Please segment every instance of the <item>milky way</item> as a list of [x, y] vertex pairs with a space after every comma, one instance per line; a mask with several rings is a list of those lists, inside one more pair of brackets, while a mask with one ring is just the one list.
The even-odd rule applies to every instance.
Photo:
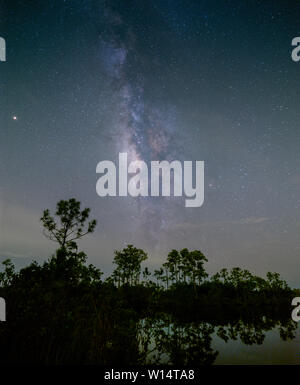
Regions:
[[[111, 78], [111, 86], [115, 93], [114, 98], [116, 102], [116, 107], [113, 126], [108, 129], [116, 130], [118, 138], [116, 144], [120, 150], [129, 154], [129, 160], [143, 160], [172, 158], [176, 153], [176, 142], [171, 144], [170, 142], [175, 133], [175, 126], [176, 112], [173, 106], [166, 105], [164, 106], [154, 106], [149, 103], [144, 96], [143, 79], [143, 74], [137, 70], [134, 79], [130, 78], [129, 73], [132, 57], [134, 57], [135, 67], [138, 68], [140, 63], [143, 59], [139, 54], [135, 46], [136, 37], [130, 29], [125, 27], [121, 16], [109, 10], [106, 11], [107, 18], [106, 22], [110, 30], [109, 39], [100, 41], [101, 57], [107, 76]], [[119, 39], [115, 30], [125, 28], [125, 36]]]
[[[114, 91], [113, 98], [115, 102], [115, 108], [111, 125], [108, 129], [113, 135], [117, 152], [126, 152], [128, 156], [128, 161], [139, 160], [149, 161], [154, 160], [173, 160], [180, 156], [180, 146], [176, 140], [176, 109], [168, 103], [159, 106], [148, 101], [144, 95], [143, 80], [143, 74], [137, 70], [132, 79], [129, 74], [132, 57], [136, 69], [144, 59], [139, 54], [135, 46], [136, 37], [130, 28], [126, 28], [120, 14], [113, 12], [107, 7], [105, 22], [109, 30], [109, 38], [100, 40], [100, 57], [107, 75], [111, 80], [111, 87]], [[138, 202], [138, 214], [135, 219], [139, 227], [143, 226], [150, 239], [159, 247], [159, 230], [163, 230], [168, 222], [173, 223], [173, 217], [174, 213], [166, 202], [161, 200], [159, 205], [155, 199], [144, 198]], [[118, 36], [117, 30], [125, 29], [121, 40]]]

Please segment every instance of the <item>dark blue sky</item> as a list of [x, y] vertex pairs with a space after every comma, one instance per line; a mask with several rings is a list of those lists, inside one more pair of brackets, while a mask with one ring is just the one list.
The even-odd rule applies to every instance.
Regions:
[[[58, 200], [74, 197], [92, 209], [92, 214], [99, 222], [96, 233], [79, 244], [88, 254], [90, 261], [107, 272], [111, 271], [112, 251], [131, 243], [148, 251], [150, 266], [160, 264], [170, 249], [185, 247], [202, 250], [209, 259], [208, 270], [214, 272], [222, 267], [240, 266], [260, 274], [270, 270], [279, 272], [293, 285], [300, 285], [298, 272], [300, 252], [299, 234], [300, 180], [300, 128], [299, 90], [300, 64], [291, 60], [291, 40], [300, 35], [299, 16], [300, 7], [296, 1], [216, 1], [107, 1], [93, 0], [15, 1], [1, 1], [0, 10], [0, 35], [7, 40], [7, 62], [0, 64], [0, 86], [1, 222], [0, 255], [21, 258], [48, 257], [56, 247], [43, 238], [39, 221], [43, 208], [53, 209]], [[96, 164], [102, 160], [116, 160], [120, 151], [127, 151], [131, 157], [146, 160], [205, 160], [205, 203], [200, 209], [186, 209], [181, 198], [99, 198], [96, 193]]]

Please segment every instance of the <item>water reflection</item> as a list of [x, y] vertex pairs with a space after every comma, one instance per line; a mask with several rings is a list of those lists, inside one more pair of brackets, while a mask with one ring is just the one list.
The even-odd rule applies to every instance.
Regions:
[[269, 319], [264, 316], [255, 320], [240, 319], [235, 321], [231, 321], [220, 325], [210, 322], [204, 321], [184, 322], [173, 317], [167, 314], [162, 313], [152, 317], [146, 318], [140, 321], [138, 325], [138, 337], [140, 353], [140, 363], [145, 364], [153, 364], [188, 365], [192, 366], [213, 364], [220, 353], [212, 348], [213, 336], [216, 335], [224, 341], [235, 340], [240, 340], [242, 344], [251, 345], [259, 345], [263, 344], [267, 332], [276, 329], [283, 341], [292, 340], [296, 335], [297, 323], [289, 319], [281, 320], [277, 320]]

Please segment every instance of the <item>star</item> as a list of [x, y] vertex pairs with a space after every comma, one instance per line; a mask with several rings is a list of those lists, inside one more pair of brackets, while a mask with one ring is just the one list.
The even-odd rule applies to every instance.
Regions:
[[14, 121], [18, 120], [17, 116], [14, 115], [12, 118]]

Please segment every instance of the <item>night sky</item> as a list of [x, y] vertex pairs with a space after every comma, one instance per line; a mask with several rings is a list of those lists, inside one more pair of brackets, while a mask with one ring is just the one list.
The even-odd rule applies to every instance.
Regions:
[[[300, 64], [291, 60], [291, 40], [300, 34], [300, 3], [295, 1], [185, 0], [120, 1], [82, 0], [0, 0], [0, 36], [6, 39], [8, 61], [0, 63], [0, 235], [0, 257], [14, 257], [19, 264], [37, 258], [46, 259], [54, 252], [56, 245], [44, 238], [39, 220], [44, 208], [54, 210], [57, 200], [74, 197], [91, 209], [91, 217], [99, 221], [94, 234], [79, 242], [79, 248], [88, 253], [89, 261], [107, 273], [112, 271], [113, 251], [131, 243], [148, 251], [150, 268], [157, 268], [172, 248], [201, 249], [208, 259], [207, 272], [214, 273], [223, 267], [241, 266], [257, 274], [276, 271], [293, 286], [300, 286], [299, 266], [300, 262], [300, 126]], [[127, 152], [132, 160], [205, 160], [205, 201], [201, 208], [185, 208], [184, 198], [167, 197], [99, 197], [96, 192], [96, 164], [103, 160], [117, 161], [119, 152]]]

